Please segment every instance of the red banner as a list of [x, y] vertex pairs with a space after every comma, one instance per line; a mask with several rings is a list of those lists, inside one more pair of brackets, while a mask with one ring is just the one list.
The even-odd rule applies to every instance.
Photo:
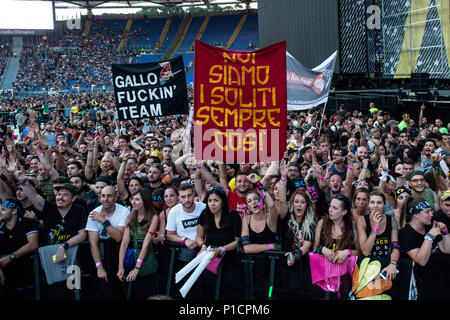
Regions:
[[275, 161], [279, 161], [286, 149], [287, 107], [286, 42], [282, 41], [257, 51], [232, 51], [212, 46], [197, 40], [195, 44], [194, 79], [194, 155], [197, 160], [213, 160], [228, 163], [251, 163]]

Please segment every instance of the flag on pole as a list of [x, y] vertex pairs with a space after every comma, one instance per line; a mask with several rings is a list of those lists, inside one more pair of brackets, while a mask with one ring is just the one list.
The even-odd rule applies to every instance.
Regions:
[[312, 108], [323, 103], [327, 102], [337, 54], [337, 50], [327, 59], [318, 66], [312, 69], [307, 68], [298, 61], [288, 52], [286, 52], [287, 80], [287, 110], [303, 110]]

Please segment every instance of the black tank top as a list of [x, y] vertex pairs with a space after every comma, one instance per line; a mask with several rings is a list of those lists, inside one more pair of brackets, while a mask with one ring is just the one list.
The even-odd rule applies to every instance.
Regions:
[[[381, 234], [376, 236], [375, 242], [371, 251], [370, 256], [373, 257], [381, 257], [390, 256], [391, 252], [390, 250], [391, 244], [392, 221], [392, 217], [386, 216], [387, 219], [385, 231]], [[366, 224], [366, 235], [369, 236], [372, 229], [370, 223], [370, 219], [369, 215], [364, 216]]]
[[248, 226], [250, 242], [253, 244], [264, 244], [275, 243], [276, 241], [276, 233], [272, 232], [268, 226], [266, 221], [265, 226], [265, 227], [263, 231], [259, 233], [257, 233], [252, 230], [250, 225], [251, 217], [250, 217]]

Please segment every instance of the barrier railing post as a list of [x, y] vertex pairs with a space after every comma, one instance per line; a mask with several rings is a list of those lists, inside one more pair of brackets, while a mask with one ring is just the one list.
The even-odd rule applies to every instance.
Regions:
[[221, 279], [222, 273], [222, 263], [220, 263], [218, 267], [217, 279], [216, 283], [215, 300], [219, 300], [220, 296]]
[[166, 290], [166, 296], [170, 296], [171, 287], [173, 271], [174, 267], [175, 256], [177, 249], [176, 247], [171, 246], [170, 248], [171, 252], [169, 268], [167, 281]]
[[34, 273], [35, 299], [37, 301], [41, 300], [40, 299], [40, 283], [39, 264], [39, 255], [36, 253], [34, 253], [32, 257], [33, 259]]
[[269, 258], [271, 262], [270, 263], [270, 280], [269, 285], [268, 300], [272, 300], [272, 294], [274, 282], [275, 274], [275, 262], [278, 257], [274, 255], [270, 255]]
[[250, 254], [244, 256], [244, 260], [240, 261], [244, 263], [244, 279], [246, 295], [246, 299], [248, 300], [252, 300], [254, 299], [253, 274], [253, 265], [254, 261], [253, 260], [253, 256]]

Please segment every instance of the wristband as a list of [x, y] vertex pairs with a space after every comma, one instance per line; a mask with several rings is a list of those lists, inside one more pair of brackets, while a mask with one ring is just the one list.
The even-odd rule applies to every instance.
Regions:
[[429, 233], [427, 233], [424, 237], [425, 240], [428, 240], [432, 242], [435, 240], [435, 236]]
[[352, 256], [352, 252], [351, 249], [348, 249], [349, 255], [347, 256]]
[[347, 169], [352, 170], [353, 170], [353, 168], [348, 166]]
[[100, 261], [96, 263], [96, 266], [97, 268], [102, 265], [102, 262]]
[[267, 250], [271, 250], [271, 244], [268, 244], [267, 246]]
[[184, 236], [181, 240], [181, 244], [185, 244], [184, 243], [186, 239]]
[[325, 180], [325, 177], [321, 177], [318, 179], [322, 180]]
[[281, 177], [280, 182], [287, 182], [287, 179], [282, 179]]
[[372, 230], [376, 232], [378, 232], [378, 228], [376, 227], [372, 227]]
[[199, 170], [202, 169], [203, 165], [198, 165], [197, 167]]
[[44, 155], [44, 153], [40, 152], [42, 153], [37, 153], [38, 158], [39, 157]]
[[143, 260], [142, 259], [138, 259], [137, 262], [137, 263], [142, 264], [143, 262]]
[[442, 235], [447, 235], [449, 233], [448, 229], [444, 229], [446, 230], [441, 231]]

